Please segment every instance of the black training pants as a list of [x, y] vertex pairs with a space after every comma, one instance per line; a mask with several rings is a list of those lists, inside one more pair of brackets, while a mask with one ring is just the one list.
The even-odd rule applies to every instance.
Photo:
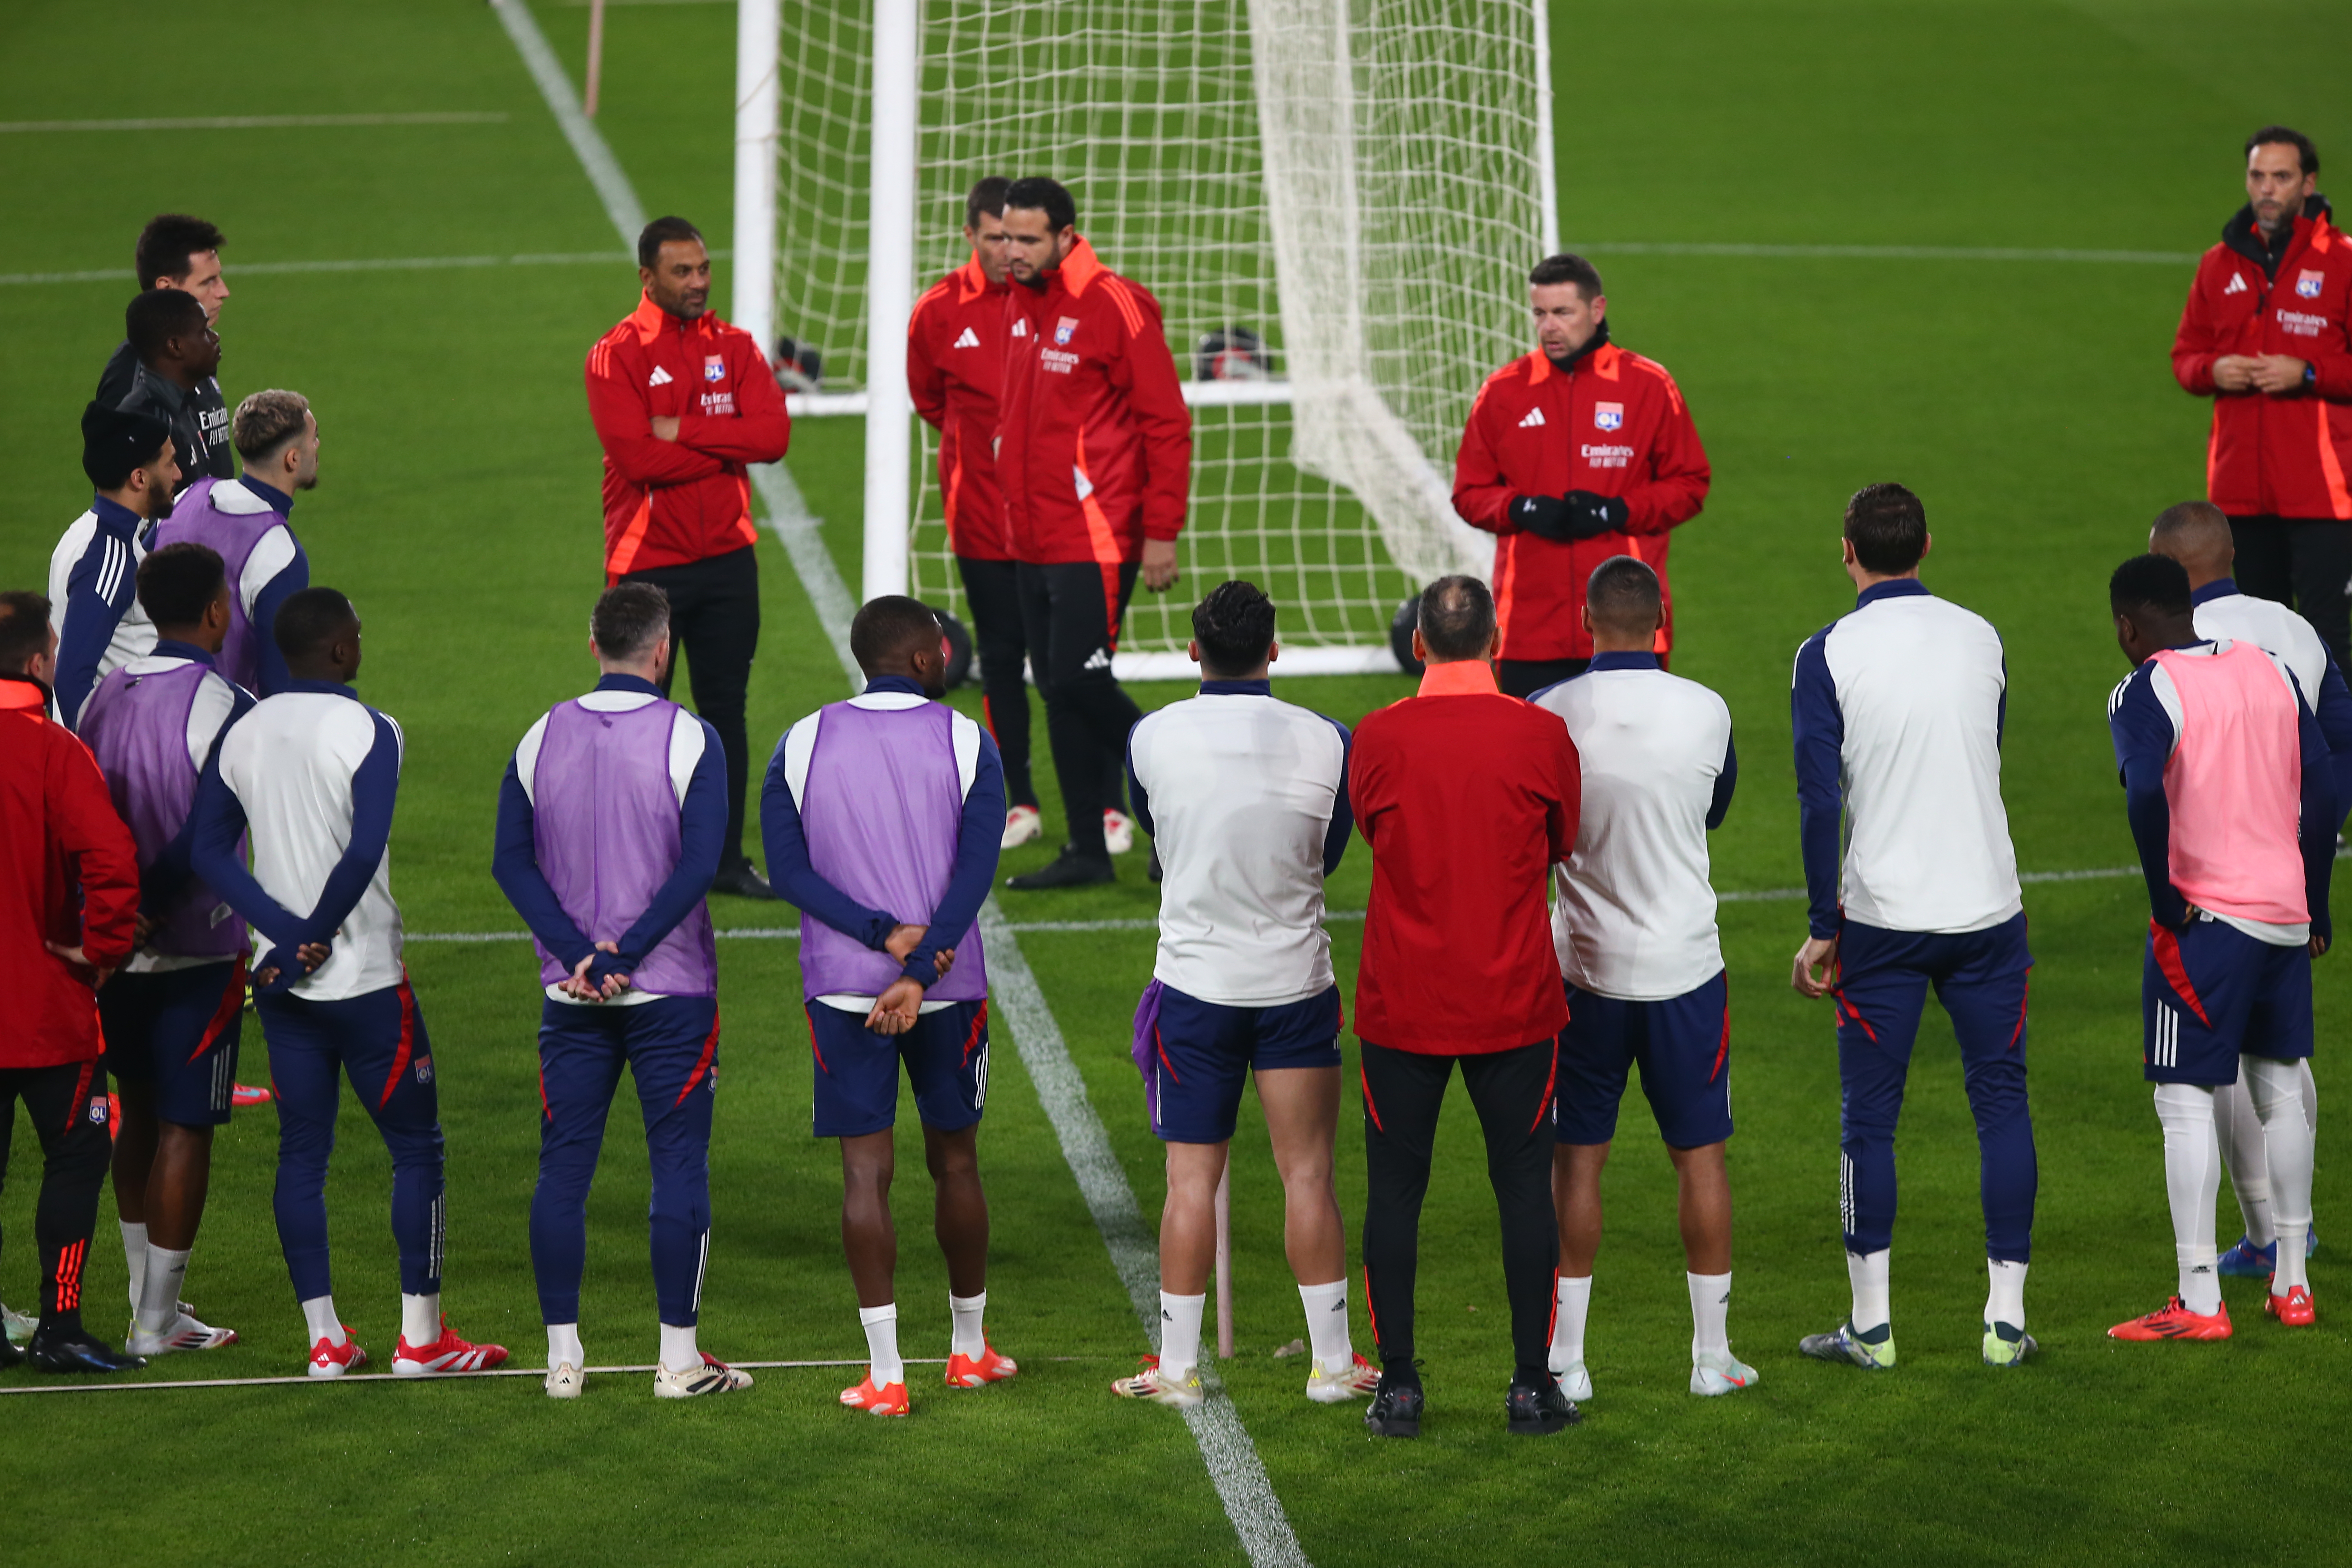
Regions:
[[1389, 1367], [1409, 1366], [1414, 1356], [1414, 1295], [1420, 1214], [1430, 1179], [1433, 1146], [1446, 1084], [1457, 1060], [1485, 1134], [1488, 1173], [1499, 1210], [1506, 1289], [1511, 1312], [1515, 1373], [1538, 1380], [1545, 1377], [1556, 1289], [1558, 1232], [1551, 1187], [1555, 1138], [1552, 1107], [1556, 1041], [1547, 1040], [1501, 1052], [1461, 1056], [1424, 1055], [1364, 1043], [1360, 1054], [1364, 1093], [1368, 1193], [1362, 1240], [1369, 1310], [1381, 1359]]
[[1108, 565], [1087, 563], [1017, 565], [1017, 578], [1023, 625], [1034, 673], [1045, 701], [1049, 741], [1065, 807], [1070, 843], [1080, 854], [1100, 857], [1106, 853], [1102, 813], [1119, 804], [1118, 784], [1129, 731], [1141, 719], [1141, 711], [1118, 684], [1110, 668], [1123, 616], [1138, 575], [1138, 563]]
[[957, 557], [957, 562], [972, 620], [972, 637], [980, 664], [986, 721], [1002, 755], [1008, 806], [1039, 805], [1031, 773], [1031, 729], [1028, 696], [1024, 668], [1027, 655], [1015, 562]]
[[112, 1150], [103, 1077], [96, 1060], [41, 1068], [0, 1069], [0, 1183], [4, 1183], [18, 1100], [37, 1132], [45, 1166], [35, 1209], [35, 1233], [43, 1273], [39, 1306], [42, 1326], [57, 1331], [79, 1332], [82, 1282]]
[[2231, 519], [2236, 554], [2234, 576], [2242, 593], [2291, 605], [2309, 621], [2340, 668], [2352, 659], [2352, 523], [2330, 519], [2297, 519], [2263, 516]]
[[1503, 695], [1528, 699], [1548, 687], [1585, 673], [1591, 662], [1588, 658], [1538, 660], [1496, 659], [1496, 666], [1497, 686]]
[[748, 547], [692, 563], [631, 573], [622, 580], [660, 586], [669, 599], [674, 664], [661, 684], [667, 693], [679, 652], [686, 657], [695, 710], [717, 731], [724, 751], [729, 796], [728, 829], [721, 861], [722, 870], [741, 860], [748, 763], [746, 706], [749, 678], [758, 642], [761, 616], [756, 558], [753, 547]]

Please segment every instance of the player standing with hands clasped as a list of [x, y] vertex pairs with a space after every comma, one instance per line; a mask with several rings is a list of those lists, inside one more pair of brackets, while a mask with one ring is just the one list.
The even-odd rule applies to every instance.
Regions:
[[1952, 1021], [1979, 1143], [1989, 1285], [1981, 1348], [1987, 1365], [2016, 1367], [2037, 1347], [2024, 1329], [2023, 1296], [2038, 1174], [2026, 1089], [2027, 988], [2032, 958], [2000, 781], [2007, 679], [2000, 636], [1983, 618], [1936, 596], [1918, 580], [1919, 563], [1932, 546], [1920, 499], [1900, 484], [1874, 484], [1855, 492], [1844, 513], [1844, 569], [1858, 591], [1855, 609], [1803, 643], [1794, 665], [1792, 722], [1811, 934], [1795, 957], [1791, 982], [1801, 995], [1833, 1000], [1843, 1091], [1840, 1202], [1853, 1308], [1841, 1327], [1801, 1341], [1802, 1354], [1878, 1371], [1895, 1364], [1887, 1279], [1896, 1194], [1894, 1140], [1912, 1051], [1929, 984]]
[[2118, 646], [2135, 667], [2108, 704], [2112, 738], [2152, 910], [2143, 979], [2144, 1076], [2155, 1088], [2176, 1246], [2179, 1289], [2164, 1308], [2109, 1330], [2117, 1340], [2228, 1339], [2232, 1331], [2215, 1267], [2214, 1205], [2220, 1172], [2212, 1089], [2244, 1078], [2266, 1144], [2277, 1235], [2276, 1269], [2264, 1300], [2267, 1312], [2285, 1326], [2309, 1326], [2315, 1317], [2305, 1261], [2315, 1149], [2303, 1105], [2299, 1062], [2314, 1052], [2311, 962], [2327, 951], [2332, 930], [2327, 903], [2337, 816], [2326, 742], [2287, 666], [2251, 642], [2205, 638], [2195, 625], [2188, 573], [2167, 556], [2143, 555], [2122, 563], [2110, 580], [2110, 603]]
[[1652, 647], [1664, 614], [1662, 586], [1647, 564], [1621, 555], [1594, 570], [1581, 613], [1596, 649], [1589, 671], [1531, 700], [1564, 720], [1580, 758], [1582, 791], [1574, 856], [1557, 868], [1551, 935], [1567, 990], [1569, 1022], [1559, 1039], [1554, 1181], [1561, 1257], [1550, 1365], [1571, 1401], [1593, 1394], [1582, 1345], [1602, 1220], [1600, 1184], [1631, 1068], [1638, 1063], [1643, 1089], [1676, 1173], [1693, 1324], [1691, 1392], [1714, 1396], [1754, 1386], [1758, 1373], [1732, 1356], [1726, 1324], [1730, 1289], [1731, 1208], [1724, 1147], [1731, 1132], [1727, 983], [1716, 923], [1706, 836], [1727, 814], [1738, 773], [1729, 712], [1715, 691], [1664, 672]]

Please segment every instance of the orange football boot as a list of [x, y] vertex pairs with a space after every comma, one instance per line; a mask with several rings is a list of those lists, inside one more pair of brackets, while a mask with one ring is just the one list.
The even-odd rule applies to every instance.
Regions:
[[2181, 1340], [2217, 1341], [2231, 1338], [2232, 1329], [2225, 1301], [2210, 1315], [2197, 1314], [2187, 1309], [2180, 1296], [2173, 1295], [2163, 1309], [2117, 1325], [2108, 1331], [2109, 1337], [2129, 1341]]
[[1019, 1370], [1016, 1363], [1011, 1358], [994, 1351], [992, 1345], [983, 1341], [983, 1355], [976, 1359], [958, 1353], [951, 1356], [946, 1368], [944, 1381], [949, 1387], [975, 1388], [1013, 1377]]
[[2284, 1295], [2266, 1292], [2264, 1305], [2266, 1313], [2286, 1327], [2310, 1326], [2315, 1322], [2315, 1310], [2308, 1286], [2293, 1286]]
[[845, 1406], [864, 1411], [876, 1416], [905, 1416], [910, 1412], [910, 1403], [904, 1381], [877, 1387], [870, 1368], [867, 1374], [858, 1385], [844, 1390], [838, 1398]]

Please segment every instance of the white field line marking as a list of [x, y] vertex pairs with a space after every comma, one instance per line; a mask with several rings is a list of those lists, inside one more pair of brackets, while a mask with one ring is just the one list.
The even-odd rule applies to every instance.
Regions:
[[[633, 258], [624, 250], [607, 252], [308, 260], [232, 264], [229, 270], [238, 277], [258, 274], [321, 274], [512, 267], [598, 265], [619, 268], [634, 265]], [[45, 273], [0, 274], [0, 287], [128, 281], [129, 268], [115, 268]]]
[[1905, 259], [2188, 266], [2200, 260], [2199, 253], [2069, 248], [1981, 247], [1932, 246], [1811, 244], [1764, 244], [1732, 242], [1594, 242], [1570, 247], [1579, 251], [1600, 254], [1775, 258]]
[[[995, 958], [995, 993], [1013, 1032], [1014, 1042], [1146, 1331], [1157, 1343], [1157, 1256], [1129, 1186], [1045, 999], [992, 895], [981, 910], [980, 925]], [[1308, 1562], [1235, 1411], [1211, 1373], [1213, 1397], [1183, 1413], [1215, 1488], [1254, 1568], [1306, 1568]], [[491, 1], [602, 196], [624, 244], [632, 244], [644, 220], [633, 189], [593, 126], [582, 114], [572, 89], [521, 0]], [[865, 684], [846, 645], [855, 601], [815, 531], [815, 525], [787, 470], [772, 466], [755, 471], [776, 528], [823, 626], [837, 650], [852, 692]]]
[[509, 116], [504, 111], [427, 112], [196, 117], [98, 120], [0, 121], [0, 133], [131, 132], [148, 132], [378, 126], [416, 126], [506, 123]]

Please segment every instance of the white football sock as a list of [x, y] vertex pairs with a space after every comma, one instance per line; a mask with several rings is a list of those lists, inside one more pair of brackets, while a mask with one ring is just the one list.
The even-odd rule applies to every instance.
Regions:
[[2270, 1166], [2262, 1124], [2242, 1075], [2240, 1084], [2218, 1086], [2212, 1090], [2217, 1146], [2242, 1215], [2247, 1240], [2255, 1247], [2268, 1246], [2274, 1238]]
[[128, 1292], [131, 1308], [135, 1315], [141, 1305], [147, 1250], [149, 1246], [147, 1226], [144, 1222], [118, 1221], [128, 1268]]
[[178, 1302], [190, 1255], [187, 1250], [169, 1250], [149, 1245], [135, 1325], [143, 1331], [159, 1334], [170, 1327], [178, 1315]]
[[322, 1340], [331, 1346], [340, 1348], [348, 1342], [331, 1295], [309, 1299], [299, 1303], [305, 1321], [309, 1340], [313, 1346]]
[[1592, 1279], [1590, 1275], [1579, 1279], [1561, 1275], [1557, 1280], [1555, 1318], [1547, 1369], [1558, 1375], [1582, 1361]]
[[858, 1316], [868, 1344], [869, 1355], [869, 1376], [878, 1390], [905, 1381], [905, 1370], [898, 1342], [898, 1315], [894, 1302], [878, 1307], [860, 1309]]
[[440, 1321], [440, 1293], [421, 1295], [402, 1294], [402, 1336], [413, 1349], [422, 1350], [438, 1342], [443, 1332]]
[[562, 1363], [584, 1370], [586, 1359], [576, 1323], [546, 1325], [548, 1346], [547, 1366], [551, 1372]]
[[2190, 1311], [2208, 1316], [2219, 1310], [2221, 1299], [2216, 1265], [2213, 1218], [2221, 1175], [2211, 1089], [2189, 1084], [2158, 1084], [2154, 1090], [2155, 1104], [2163, 1128], [2166, 1179], [2176, 1244], [2179, 1295]]
[[701, 1366], [701, 1356], [697, 1341], [697, 1328], [692, 1325], [679, 1326], [664, 1322], [659, 1325], [659, 1363], [675, 1373]]
[[2299, 1062], [2241, 1056], [2241, 1078], [2262, 1121], [2270, 1163], [2278, 1247], [2272, 1292], [2283, 1296], [2296, 1286], [2308, 1287], [2305, 1249], [2311, 1219], [2310, 1207], [2314, 1164], [2314, 1139], [2302, 1098]]
[[1727, 1311], [1732, 1277], [1728, 1271], [1714, 1275], [1685, 1273], [1694, 1324], [1692, 1354], [1695, 1363], [1703, 1357], [1728, 1358], [1730, 1350], [1727, 1335]]
[[1857, 1335], [1873, 1332], [1891, 1323], [1889, 1275], [1890, 1271], [1890, 1248], [1866, 1254], [1846, 1253], [1853, 1304], [1849, 1321]]
[[1205, 1295], [1181, 1296], [1160, 1291], [1161, 1310], [1160, 1367], [1162, 1376], [1179, 1384], [1197, 1371]]
[[2317, 1118], [2318, 1100], [2309, 1058], [2300, 1060], [2301, 1089], [2306, 1121], [2315, 1135]]
[[2004, 1324], [2021, 1331], [2025, 1327], [2024, 1291], [2029, 1265], [2024, 1262], [1988, 1258], [1989, 1291], [1983, 1320], [1988, 1328], [1994, 1324]]
[[950, 1298], [951, 1326], [950, 1354], [964, 1356], [977, 1362], [986, 1355], [987, 1346], [983, 1326], [983, 1318], [988, 1294], [983, 1290], [971, 1297], [960, 1297], [951, 1293]]
[[1319, 1370], [1327, 1376], [1339, 1376], [1352, 1369], [1353, 1358], [1347, 1303], [1347, 1281], [1344, 1278], [1326, 1284], [1297, 1287], [1306, 1320], [1310, 1352]]

